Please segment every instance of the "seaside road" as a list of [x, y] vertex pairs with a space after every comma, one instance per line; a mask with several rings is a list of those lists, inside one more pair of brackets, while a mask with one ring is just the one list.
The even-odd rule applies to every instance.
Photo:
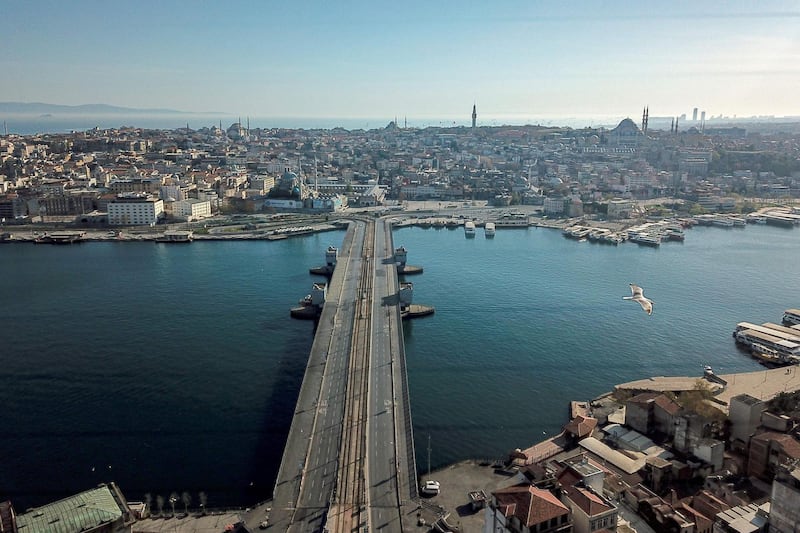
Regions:
[[269, 530], [278, 531], [321, 531], [330, 499], [334, 498], [338, 455], [340, 445], [347, 372], [355, 307], [355, 293], [360, 271], [365, 225], [359, 221], [350, 225], [337, 261], [337, 265], [329, 285], [325, 304], [318, 326], [274, 490]]

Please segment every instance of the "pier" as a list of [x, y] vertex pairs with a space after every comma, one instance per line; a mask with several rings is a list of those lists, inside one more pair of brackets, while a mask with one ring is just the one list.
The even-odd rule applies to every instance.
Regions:
[[350, 224], [330, 279], [273, 494], [268, 529], [274, 531], [326, 531], [330, 532], [373, 531], [398, 532], [404, 529], [403, 523], [416, 517], [417, 483], [400, 307], [399, 286], [390, 223], [365, 217]]

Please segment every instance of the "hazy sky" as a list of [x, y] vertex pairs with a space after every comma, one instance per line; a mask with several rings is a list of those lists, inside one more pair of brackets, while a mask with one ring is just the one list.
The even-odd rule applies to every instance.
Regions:
[[643, 106], [649, 104], [651, 116], [689, 114], [694, 106], [712, 115], [800, 115], [800, 1], [660, 1], [418, 1], [235, 1], [217, 2], [165, 0], [0, 0], [0, 100], [67, 104], [104, 103], [123, 106], [169, 108], [188, 111], [222, 111], [243, 116], [352, 117], [452, 117], [469, 115], [474, 101], [482, 117], [510, 115], [552, 117], [618, 115], [640, 117]]

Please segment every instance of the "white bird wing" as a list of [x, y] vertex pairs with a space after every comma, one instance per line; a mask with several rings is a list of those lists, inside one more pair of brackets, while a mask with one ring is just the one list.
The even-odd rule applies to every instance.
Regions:
[[634, 298], [641, 297], [643, 297], [643, 289], [637, 285], [631, 283], [630, 286], [632, 294]]
[[636, 299], [640, 304], [644, 311], [646, 311], [648, 315], [652, 315], [653, 302], [646, 298], [642, 297], [640, 298], [636, 298]]

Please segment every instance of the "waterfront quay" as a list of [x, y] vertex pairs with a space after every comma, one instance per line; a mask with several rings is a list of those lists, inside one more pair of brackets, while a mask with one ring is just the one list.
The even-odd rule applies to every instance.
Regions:
[[[403, 518], [415, 505], [417, 483], [398, 293], [398, 285], [390, 225], [384, 221], [365, 218], [351, 223], [328, 287], [326, 301], [320, 317], [270, 505], [268, 528], [274, 531], [401, 531]], [[247, 516], [248, 528], [257, 527], [266, 516], [263, 506]]]
[[678, 393], [695, 390], [700, 386], [706, 387], [712, 390], [714, 406], [726, 412], [729, 407], [731, 398], [741, 394], [748, 394], [764, 401], [770, 400], [782, 392], [794, 392], [800, 390], [800, 376], [797, 371], [798, 366], [794, 365], [790, 367], [784, 367], [751, 372], [715, 375], [717, 379], [708, 379], [709, 376], [697, 377], [686, 376], [682, 377], [670, 377], [660, 376], [623, 383], [616, 386], [615, 391], [627, 391], [634, 393], [649, 391]]

